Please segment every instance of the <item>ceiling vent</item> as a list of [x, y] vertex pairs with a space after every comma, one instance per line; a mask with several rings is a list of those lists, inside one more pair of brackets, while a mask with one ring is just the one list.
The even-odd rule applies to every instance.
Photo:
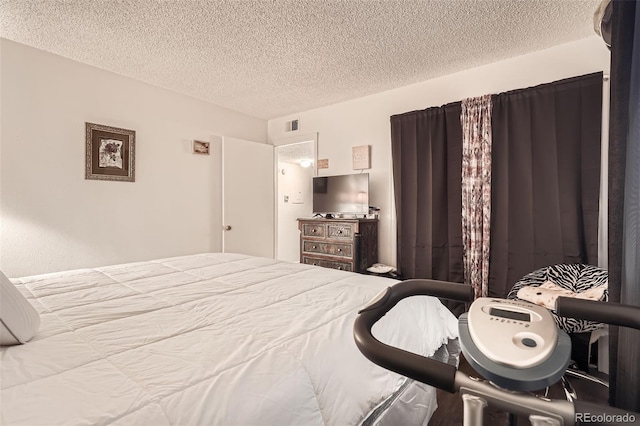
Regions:
[[300, 120], [296, 119], [294, 120], [293, 120], [285, 122], [285, 132], [291, 132], [298, 131], [299, 127], [299, 121]]

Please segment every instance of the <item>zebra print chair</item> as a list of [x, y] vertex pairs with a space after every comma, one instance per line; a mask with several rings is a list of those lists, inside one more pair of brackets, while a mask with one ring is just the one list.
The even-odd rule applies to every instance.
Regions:
[[[608, 283], [608, 272], [601, 268], [595, 266], [582, 264], [559, 264], [538, 269], [526, 275], [515, 284], [507, 295], [508, 299], [522, 300], [518, 298], [518, 292], [524, 287], [538, 287], [549, 281], [564, 289], [574, 293], [581, 293]], [[563, 317], [558, 316], [554, 310], [550, 310], [559, 328], [570, 334], [592, 332], [602, 328], [603, 324], [589, 321]], [[608, 301], [608, 292], [605, 288], [601, 301]]]
[[[583, 293], [601, 286], [608, 284], [608, 272], [601, 268], [590, 265], [580, 264], [559, 264], [538, 269], [526, 275], [515, 284], [507, 295], [507, 299], [522, 300], [518, 296], [518, 292], [525, 287], [539, 287], [550, 281], [557, 286], [574, 293]], [[608, 382], [588, 374], [589, 370], [590, 348], [592, 343], [599, 337], [607, 334], [602, 331], [604, 324], [571, 318], [561, 317], [552, 309], [550, 309], [558, 327], [568, 333], [572, 341], [572, 358], [576, 364], [578, 370], [572, 369], [567, 370], [567, 374], [599, 383], [608, 387]], [[563, 384], [567, 397], [570, 401], [577, 398], [575, 392], [569, 383], [563, 378]], [[605, 285], [600, 301], [608, 301], [608, 292]]]

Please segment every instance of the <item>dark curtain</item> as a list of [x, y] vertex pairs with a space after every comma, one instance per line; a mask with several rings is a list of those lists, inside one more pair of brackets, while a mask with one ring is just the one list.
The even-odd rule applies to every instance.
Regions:
[[601, 147], [602, 72], [500, 94], [493, 96], [492, 134], [492, 203], [489, 296], [505, 297], [515, 282], [528, 273], [541, 267], [562, 263], [583, 263], [597, 265], [597, 253]]
[[[397, 222], [397, 259], [399, 272], [406, 278], [424, 278], [463, 283], [463, 258], [461, 204], [461, 172], [462, 152], [461, 103], [457, 102], [443, 106], [391, 116], [391, 131], [394, 185]], [[460, 304], [446, 303], [454, 313], [461, 313]]]
[[[613, 1], [611, 52], [611, 84], [609, 162], [608, 190], [609, 194], [609, 227], [608, 231], [609, 293], [610, 301], [614, 302], [640, 306], [640, 97], [640, 32], [637, 28], [640, 18], [640, 9], [635, 1], [617, 1]], [[627, 410], [640, 411], [640, 399], [638, 392], [640, 388], [640, 331], [610, 326], [610, 404]]]

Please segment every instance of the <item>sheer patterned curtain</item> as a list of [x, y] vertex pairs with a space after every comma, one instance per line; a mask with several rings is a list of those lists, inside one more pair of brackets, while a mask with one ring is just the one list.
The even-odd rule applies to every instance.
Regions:
[[488, 293], [490, 234], [491, 202], [491, 160], [492, 138], [491, 123], [492, 103], [491, 94], [479, 97], [462, 100], [462, 110], [461, 119], [463, 140], [462, 157], [462, 233], [464, 249], [463, 256], [465, 283], [470, 284], [474, 289], [475, 297], [486, 297]]

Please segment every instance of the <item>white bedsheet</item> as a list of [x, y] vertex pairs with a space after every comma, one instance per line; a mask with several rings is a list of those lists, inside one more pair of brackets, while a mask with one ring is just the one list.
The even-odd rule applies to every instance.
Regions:
[[[237, 254], [205, 254], [35, 276], [12, 280], [42, 315], [41, 331], [28, 344], [1, 348], [1, 375], [0, 424], [5, 425], [263, 425], [358, 425], [374, 408], [396, 391], [406, 379], [370, 363], [356, 348], [353, 338], [353, 322], [357, 311], [393, 281], [387, 279]], [[457, 321], [436, 298], [416, 297], [404, 300], [374, 327], [374, 333], [382, 341], [429, 356], [449, 338], [457, 338]]]

